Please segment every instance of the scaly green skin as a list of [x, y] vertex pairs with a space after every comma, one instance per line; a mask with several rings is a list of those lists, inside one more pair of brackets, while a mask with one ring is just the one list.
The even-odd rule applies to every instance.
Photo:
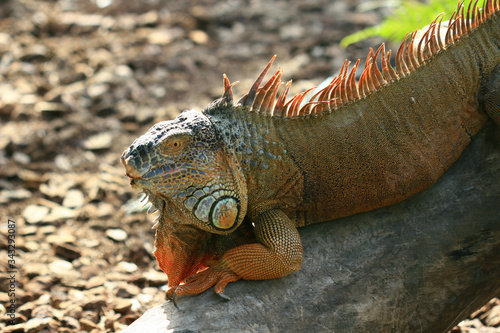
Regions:
[[[500, 31], [499, 0], [494, 0], [489, 18], [467, 34], [405, 73], [403, 68], [398, 76], [392, 78], [386, 66], [380, 75], [367, 72], [366, 94], [358, 98], [343, 90], [348, 100], [333, 110], [326, 97], [322, 100], [323, 112], [307, 116], [294, 116], [292, 111], [271, 116], [259, 110], [254, 101], [258, 100], [262, 111], [271, 99], [264, 89], [254, 89], [239, 103], [233, 103], [228, 81], [224, 97], [201, 111], [187, 110], [173, 120], [158, 123], [130, 146], [122, 155], [122, 161], [133, 186], [143, 189], [160, 213], [157, 229], [155, 255], [161, 268], [169, 277], [168, 297], [197, 294], [215, 285], [215, 291], [222, 296], [226, 284], [242, 278], [251, 280], [277, 278], [301, 269], [302, 249], [297, 227], [329, 220], [396, 203], [432, 185], [458, 157], [490, 116], [496, 123], [500, 125]], [[279, 71], [269, 82], [269, 87], [281, 76]], [[276, 112], [285, 107], [275, 106]]]

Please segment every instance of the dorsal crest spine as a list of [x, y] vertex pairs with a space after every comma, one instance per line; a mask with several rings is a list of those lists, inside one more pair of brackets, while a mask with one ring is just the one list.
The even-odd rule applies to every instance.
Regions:
[[[457, 9], [451, 16], [447, 26], [443, 22], [443, 13], [439, 15], [430, 25], [421, 31], [417, 30], [407, 34], [395, 55], [395, 69], [390, 65], [391, 49], [387, 52], [383, 43], [375, 52], [371, 48], [368, 54], [363, 71], [357, 83], [355, 79], [360, 59], [349, 69], [350, 63], [346, 60], [341, 69], [339, 75], [335, 76], [328, 85], [319, 91], [305, 103], [303, 103], [308, 93], [317, 87], [311, 88], [294, 96], [286, 103], [286, 100], [292, 81], [289, 81], [278, 95], [279, 88], [282, 83], [281, 79], [283, 72], [281, 68], [261, 87], [263, 80], [277, 56], [273, 56], [247, 93], [234, 104], [231, 87], [238, 82], [231, 83], [224, 73], [223, 77], [224, 89], [223, 99], [227, 105], [242, 105], [252, 112], [274, 117], [285, 117], [290, 118], [330, 113], [344, 105], [364, 98], [378, 90], [382, 87], [409, 75], [418, 68], [425, 65], [436, 54], [452, 45], [463, 36], [470, 32], [494, 15], [498, 15], [500, 8], [500, 0], [486, 0], [482, 8], [478, 8], [478, 0], [469, 2], [467, 9], [462, 0]], [[381, 68], [377, 67], [379, 57]]]

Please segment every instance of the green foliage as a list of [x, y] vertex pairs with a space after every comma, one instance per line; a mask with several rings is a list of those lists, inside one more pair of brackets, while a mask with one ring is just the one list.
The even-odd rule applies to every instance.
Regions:
[[386, 18], [380, 25], [373, 27], [369, 27], [343, 38], [340, 44], [343, 49], [349, 45], [374, 36], [379, 36], [395, 42], [403, 40], [407, 32], [413, 31], [431, 23], [440, 13], [445, 12], [448, 18], [457, 7], [458, 0], [429, 0], [428, 3], [422, 3], [415, 0], [400, 0], [397, 7], [392, 15]]

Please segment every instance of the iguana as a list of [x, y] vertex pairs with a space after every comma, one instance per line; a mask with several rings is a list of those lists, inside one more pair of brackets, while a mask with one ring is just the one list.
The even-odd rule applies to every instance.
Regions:
[[132, 186], [143, 190], [159, 214], [156, 224], [155, 255], [160, 267], [168, 276], [167, 298], [198, 294], [212, 287], [223, 299], [226, 285], [239, 279], [256, 280], [278, 278], [300, 269], [303, 251], [297, 227], [338, 218], [393, 204], [429, 187], [451, 166], [490, 117], [500, 126], [500, 0], [487, 0], [481, 10], [476, 1], [465, 6], [461, 3], [445, 28], [441, 15], [422, 31], [409, 34], [395, 55], [395, 68], [390, 65], [391, 54], [383, 45], [376, 51], [370, 50], [359, 81], [355, 79], [360, 60], [352, 66], [346, 61], [339, 74], [326, 86], [305, 102], [306, 91], [286, 100], [291, 81], [279, 92], [282, 74], [281, 68], [261, 87], [262, 82], [273, 61], [273, 57], [245, 96], [234, 103], [230, 80], [223, 75], [224, 95], [201, 111], [187, 110], [172, 120], [160, 122], [139, 138], [122, 154], [121, 159]]

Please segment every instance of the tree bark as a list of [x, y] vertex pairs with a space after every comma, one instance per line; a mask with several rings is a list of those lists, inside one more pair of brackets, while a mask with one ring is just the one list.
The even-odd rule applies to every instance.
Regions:
[[445, 332], [493, 297], [500, 295], [500, 129], [489, 123], [485, 129], [478, 134], [459, 160], [430, 188], [398, 204], [334, 221], [305, 227], [300, 230], [304, 251], [304, 262], [301, 270], [283, 278], [263, 281], [239, 281], [228, 286], [225, 294], [232, 298], [228, 303], [222, 300], [210, 290], [198, 296], [180, 298], [177, 310], [170, 301], [148, 311], [123, 332], [141, 332], [154, 333], [169, 330], [191, 332], [283, 332], [287, 331], [338, 332]]

